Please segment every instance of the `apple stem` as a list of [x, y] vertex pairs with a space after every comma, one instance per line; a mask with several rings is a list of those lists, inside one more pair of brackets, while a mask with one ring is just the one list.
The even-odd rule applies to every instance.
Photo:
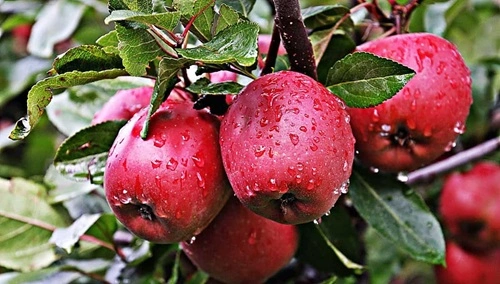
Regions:
[[448, 158], [420, 169], [414, 171], [407, 174], [404, 178], [399, 178], [408, 185], [413, 185], [430, 181], [437, 175], [445, 173], [473, 161], [481, 158], [488, 154], [492, 153], [500, 148], [500, 136], [477, 145], [469, 149], [456, 154]]
[[274, 0], [276, 12], [275, 23], [279, 30], [286, 51], [290, 60], [291, 70], [307, 75], [316, 80], [317, 80], [317, 76], [316, 65], [312, 45], [309, 39], [301, 14], [298, 0]]
[[281, 41], [279, 30], [276, 24], [275, 24], [273, 28], [270, 45], [266, 55], [265, 64], [261, 72], [261, 76], [272, 72], [275, 65], [279, 48]]

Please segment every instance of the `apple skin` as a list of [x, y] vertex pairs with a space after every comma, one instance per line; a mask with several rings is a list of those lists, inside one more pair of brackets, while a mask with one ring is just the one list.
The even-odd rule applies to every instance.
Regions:
[[173, 243], [188, 239], [202, 231], [219, 212], [231, 194], [231, 189], [226, 178], [221, 159], [218, 141], [219, 120], [205, 111], [195, 111], [192, 102], [166, 101], [151, 117], [148, 137], [145, 141], [139, 136], [148, 111], [147, 107], [142, 109], [121, 129], [109, 153], [104, 176], [104, 186], [108, 203], [120, 222], [139, 238], [158, 243]]
[[207, 228], [197, 236], [193, 243], [181, 242], [182, 249], [195, 265], [216, 279], [225, 283], [261, 283], [273, 275], [290, 262], [298, 246], [299, 238], [298, 229], [294, 226], [277, 223], [254, 213], [242, 205], [237, 198], [231, 197], [221, 212]]
[[351, 173], [354, 154], [354, 140], [349, 123], [349, 117], [342, 102], [319, 83], [307, 76], [293, 71], [282, 71], [266, 75], [252, 82], [242, 90], [230, 107], [222, 122], [220, 140], [222, 156], [227, 175], [235, 193], [242, 203], [254, 212], [277, 222], [288, 224], [296, 224], [309, 222], [319, 218], [331, 209], [341, 194], [347, 190], [348, 182]]
[[464, 132], [466, 120], [472, 100], [470, 72], [455, 46], [444, 39], [428, 33], [413, 33], [393, 36], [372, 41], [358, 46], [357, 51], [363, 51], [394, 60], [416, 71], [416, 74], [403, 89], [390, 99], [377, 106], [369, 108], [348, 108], [351, 119], [351, 124], [356, 141], [357, 156], [364, 165], [388, 172], [409, 171], [428, 164], [453, 147], [454, 142], [458, 135]]
[[[93, 125], [112, 120], [127, 120], [131, 119], [133, 115], [143, 108], [149, 106], [154, 87], [148, 86], [134, 88], [117, 91], [103, 106], [94, 116], [91, 123]], [[168, 97], [168, 100], [184, 101], [190, 99], [190, 95], [181, 89], [175, 88]]]
[[480, 250], [489, 250], [492, 248], [500, 248], [500, 165], [493, 162], [487, 162], [483, 161], [476, 164], [470, 171], [463, 173], [454, 173], [448, 176], [445, 180], [441, 194], [439, 208], [443, 223], [455, 239], [463, 246], [471, 249]]
[[455, 243], [451, 242], [447, 242], [446, 247], [446, 261], [447, 267], [440, 266], [436, 266], [435, 271], [436, 279], [438, 284], [470, 284], [474, 283], [489, 284], [500, 284], [500, 271], [499, 267], [500, 261], [500, 250], [498, 249], [487, 252], [483, 254], [473, 254], [463, 249]]

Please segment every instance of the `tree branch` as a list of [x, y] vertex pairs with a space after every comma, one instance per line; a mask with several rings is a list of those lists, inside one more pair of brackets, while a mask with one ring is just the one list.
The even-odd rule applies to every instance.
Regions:
[[275, 23], [279, 30], [291, 64], [291, 70], [307, 75], [316, 80], [317, 80], [317, 76], [316, 67], [312, 45], [308, 38], [308, 36], [301, 14], [298, 0], [275, 0], [276, 15], [275, 19]]
[[409, 173], [407, 175], [398, 177], [399, 180], [409, 185], [414, 185], [418, 183], [426, 182], [432, 179], [437, 175], [442, 174], [460, 166], [482, 157], [500, 148], [500, 137], [496, 137], [496, 138], [489, 140], [474, 147], [459, 153], [446, 159]]

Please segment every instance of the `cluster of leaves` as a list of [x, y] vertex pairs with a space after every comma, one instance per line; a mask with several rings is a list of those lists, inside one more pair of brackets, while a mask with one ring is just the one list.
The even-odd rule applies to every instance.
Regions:
[[[15, 178], [0, 181], [0, 222], [5, 225], [0, 230], [0, 264], [7, 272], [0, 275], [0, 280], [15, 283], [39, 280], [70, 282], [82, 276], [97, 280], [162, 281], [167, 278], [172, 284], [182, 278], [183, 257], [177, 245], [154, 245], [136, 238], [124, 231], [110, 212], [103, 196], [102, 177], [108, 151], [118, 131], [125, 122], [109, 122], [89, 127], [92, 116], [117, 90], [155, 84], [149, 115], [155, 112], [177, 83], [196, 94], [216, 96], [235, 93], [243, 87], [244, 82], [214, 84], [203, 78], [190, 85], [185, 75], [187, 69], [196, 65], [199, 75], [226, 69], [254, 80], [257, 73], [257, 37], [261, 28], [253, 21], [251, 11], [257, 8], [254, 0], [178, 0], [166, 1], [128, 0], [110, 0], [105, 11], [88, 7], [102, 7], [104, 2], [59, 0], [40, 7], [36, 21], [39, 30], [28, 49], [34, 55], [0, 64], [7, 77], [5, 92], [0, 95], [0, 106], [32, 84], [36, 75], [50, 68], [49, 77], [39, 80], [29, 90], [27, 100], [27, 116], [18, 121], [10, 136], [14, 139], [29, 139], [47, 116], [52, 124], [67, 138], [59, 148], [50, 167], [41, 183]], [[296, 259], [335, 279], [354, 276], [368, 270], [374, 283], [385, 283], [397, 272], [400, 261], [408, 257], [431, 264], [444, 264], [444, 236], [438, 221], [418, 192], [397, 180], [395, 176], [383, 175], [356, 169], [351, 178], [350, 193], [341, 206], [337, 206], [317, 224], [300, 225], [301, 241]], [[357, 25], [348, 8], [340, 5], [322, 5], [303, 9], [302, 13], [315, 54], [319, 81], [353, 107], [365, 107], [375, 105], [393, 96], [414, 75], [413, 71], [396, 63], [364, 53], [349, 54], [354, 50]], [[98, 38], [86, 39], [53, 60], [38, 58], [50, 56], [54, 44], [77, 30], [78, 23], [88, 14], [102, 16], [102, 23], [114, 24], [114, 29], [103, 28]], [[422, 31], [436, 17], [430, 17], [437, 11], [429, 6], [422, 6], [411, 26]], [[34, 22], [34, 16], [15, 12], [1, 26], [6, 31], [22, 22]], [[191, 279], [192, 283], [200, 283], [209, 277], [202, 272], [197, 272]], [[498, 68], [498, 57], [480, 58], [492, 68]], [[451, 11], [460, 11], [466, 1], [458, 0]], [[275, 66], [276, 70], [288, 68], [285, 60]], [[2, 66], [13, 63], [15, 71], [5, 71]], [[456, 12], [452, 19], [443, 16], [443, 21], [458, 21]], [[56, 12], [64, 16], [48, 20]], [[362, 240], [359, 232], [369, 227]], [[143, 136], [147, 136], [147, 122], [143, 129]], [[32, 69], [30, 73], [24, 72], [27, 65]], [[267, 14], [263, 19], [272, 24]]]

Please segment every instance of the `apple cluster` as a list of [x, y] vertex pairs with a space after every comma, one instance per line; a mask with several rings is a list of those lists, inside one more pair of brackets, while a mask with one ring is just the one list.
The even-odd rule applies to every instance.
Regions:
[[[225, 100], [232, 105], [222, 117], [215, 116], [206, 109], [196, 110], [189, 93], [177, 86], [168, 98], [150, 118], [148, 136], [141, 139], [141, 132], [148, 116], [148, 107], [153, 89], [148, 87], [119, 91], [93, 119], [94, 124], [117, 119], [129, 120], [117, 136], [108, 156], [104, 179], [107, 200], [119, 221], [139, 238], [158, 243], [180, 243], [184, 251], [195, 265], [219, 281], [234, 283], [262, 283], [289, 262], [297, 249], [299, 236], [295, 225], [313, 221], [328, 213], [342, 194], [347, 193], [355, 155], [362, 165], [389, 172], [409, 171], [430, 163], [452, 147], [457, 136], [464, 131], [464, 124], [472, 101], [470, 73], [454, 46], [442, 38], [425, 33], [393, 36], [363, 44], [357, 50], [371, 53], [397, 61], [414, 69], [416, 76], [393, 98], [375, 107], [363, 109], [350, 108], [320, 83], [305, 75], [291, 71], [281, 71], [265, 75], [251, 82], [236, 97]], [[236, 80], [235, 73], [212, 73], [212, 81]]]
[[474, 165], [472, 169], [464, 173], [453, 173], [445, 179], [440, 199], [439, 210], [443, 223], [449, 234], [446, 249], [446, 261], [447, 267], [436, 267], [436, 275], [438, 282], [442, 284], [451, 283], [457, 284], [464, 283], [500, 283], [500, 271], [498, 267], [500, 260], [500, 210], [500, 164], [482, 161]]

